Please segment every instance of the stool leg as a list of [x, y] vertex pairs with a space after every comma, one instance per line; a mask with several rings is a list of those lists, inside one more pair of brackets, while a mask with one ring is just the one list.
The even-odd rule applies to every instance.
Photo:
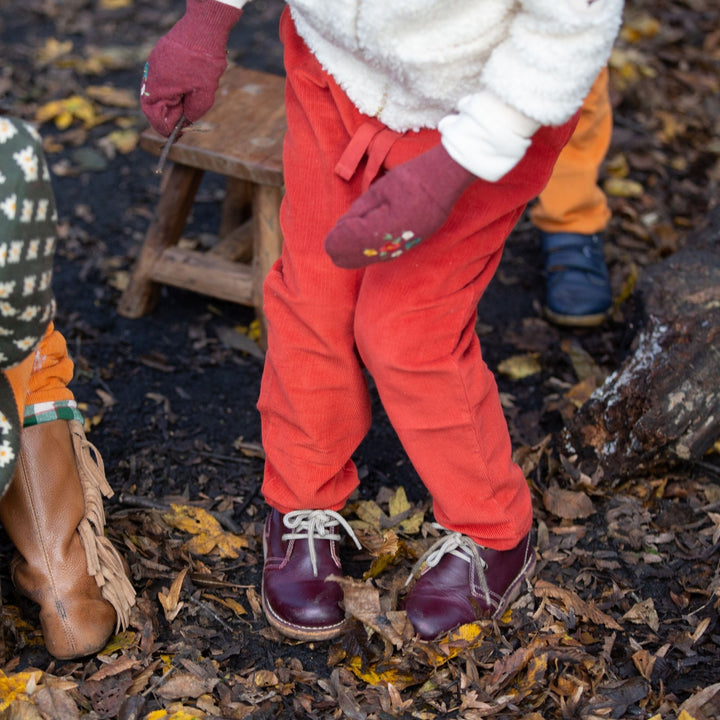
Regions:
[[253, 262], [253, 302], [260, 325], [261, 332], [260, 343], [261, 347], [266, 348], [266, 323], [263, 307], [263, 282], [271, 267], [280, 256], [282, 248], [282, 237], [279, 219], [280, 206], [282, 197], [282, 187], [255, 185], [253, 193], [253, 239], [254, 243]]
[[247, 263], [251, 260], [253, 252], [253, 244], [251, 224], [252, 210], [252, 182], [234, 177], [228, 177], [226, 183], [226, 191], [222, 206], [219, 234], [219, 240], [209, 252], [235, 262]]
[[184, 228], [204, 171], [175, 163], [170, 166], [161, 193], [154, 219], [147, 232], [139, 256], [131, 273], [130, 281], [119, 302], [118, 313], [126, 317], [137, 318], [152, 310], [157, 301], [159, 285], [152, 280], [153, 266], [165, 249], [178, 243]]

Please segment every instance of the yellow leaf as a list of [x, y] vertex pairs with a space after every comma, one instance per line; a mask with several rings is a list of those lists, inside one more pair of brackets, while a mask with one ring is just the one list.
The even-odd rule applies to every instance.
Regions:
[[407, 498], [404, 488], [400, 485], [389, 500], [389, 514], [391, 519], [396, 516], [410, 510], [411, 506], [407, 499]]
[[259, 320], [255, 319], [251, 323], [248, 329], [248, 337], [256, 342], [260, 339], [261, 335], [261, 330]]
[[397, 687], [403, 687], [416, 682], [416, 680], [413, 676], [406, 673], [401, 673], [399, 669], [395, 668], [391, 668], [377, 673], [377, 665], [375, 664], [363, 668], [363, 664], [361, 658], [357, 656], [353, 656], [349, 662], [349, 668], [358, 678], [371, 685], [387, 684], [390, 683]]
[[605, 163], [605, 168], [608, 174], [614, 177], [624, 178], [628, 176], [630, 171], [629, 163], [626, 157], [623, 153], [618, 153], [607, 159]]
[[139, 135], [137, 131], [132, 129], [128, 129], [124, 130], [116, 130], [109, 133], [106, 139], [122, 154], [128, 154], [134, 150], [137, 146], [139, 141]]
[[541, 369], [537, 353], [529, 353], [527, 354], [510, 356], [498, 365], [498, 371], [514, 380], [518, 380], [539, 373]]
[[[664, 111], [657, 111], [657, 117], [662, 121], [662, 128], [659, 133], [659, 137], [663, 143], [669, 143], [677, 137], [684, 135], [687, 129], [686, 124], [678, 114]], [[683, 169], [682, 167], [677, 169]]]
[[52, 101], [38, 108], [35, 118], [37, 122], [43, 123], [54, 119], [57, 128], [62, 130], [70, 126], [75, 119], [82, 121], [86, 128], [90, 128], [105, 121], [106, 118], [97, 115], [91, 102], [85, 98], [77, 95], [73, 95], [63, 100]]
[[126, 8], [132, 6], [134, 0], [100, 0], [100, 6], [101, 8], [110, 10]]
[[403, 520], [400, 524], [400, 530], [407, 535], [411, 535], [419, 533], [420, 530], [424, 521], [424, 512], [420, 510], [411, 515], [409, 519]]
[[696, 720], [695, 716], [691, 714], [685, 710], [682, 710], [678, 716], [678, 720]]
[[467, 623], [452, 631], [439, 640], [439, 644], [441, 653], [435, 653], [433, 660], [436, 665], [442, 665], [465, 650], [475, 648], [482, 644], [485, 635], [481, 626], [475, 623]]
[[[547, 669], [547, 654], [543, 654], [532, 658], [528, 662], [526, 675], [517, 682], [517, 688], [520, 692], [525, 693], [529, 692], [534, 689], [542, 686]], [[558, 681], [570, 682], [568, 678], [562, 678]]]
[[123, 631], [113, 636], [109, 641], [103, 650], [103, 654], [111, 654], [120, 650], [132, 648], [137, 645], [137, 633], [130, 631]]
[[634, 48], [623, 50], [616, 46], [612, 51], [609, 61], [609, 65], [613, 73], [614, 84], [622, 91], [632, 84], [637, 82], [643, 78], [652, 78], [656, 76], [656, 72], [649, 64], [646, 58], [639, 51]]
[[627, 275], [615, 300], [616, 304], [622, 304], [631, 297], [636, 286], [639, 274], [638, 268], [636, 264], [632, 262], [629, 262], [626, 267]]
[[192, 553], [198, 555], [208, 555], [216, 548], [217, 544], [216, 539], [218, 535], [206, 533], [200, 533], [185, 543], [184, 547]]
[[393, 564], [394, 555], [387, 553], [379, 556], [373, 560], [370, 567], [363, 575], [363, 579], [365, 580], [378, 577], [388, 567]]
[[369, 525], [371, 528], [377, 532], [381, 532], [381, 521], [384, 516], [384, 513], [378, 504], [373, 501], [360, 501], [357, 506], [356, 511], [356, 516]]
[[607, 194], [614, 197], [635, 198], [642, 197], [645, 191], [643, 185], [639, 182], [624, 178], [615, 177], [611, 177], [604, 180], [603, 187]]
[[271, 687], [279, 684], [279, 680], [276, 674], [269, 670], [259, 670], [254, 673], [253, 680], [254, 684], [258, 687]]
[[620, 34], [623, 40], [630, 43], [635, 43], [644, 38], [653, 38], [660, 30], [661, 26], [659, 21], [655, 18], [649, 15], [643, 14], [628, 20], [622, 28]]
[[481, 627], [474, 623], [468, 623], [461, 626], [449, 634], [446, 638], [446, 642], [456, 642], [460, 640], [467, 642], [474, 642], [479, 636], [483, 635], [483, 631]]
[[101, 103], [108, 106], [132, 109], [137, 108], [139, 104], [138, 93], [107, 85], [100, 86], [89, 86], [84, 89], [88, 97]]
[[70, 40], [60, 41], [54, 38], [48, 38], [43, 47], [38, 50], [37, 55], [37, 62], [42, 65], [47, 65], [53, 62], [59, 58], [72, 52], [74, 43]]
[[195, 535], [204, 532], [216, 533], [221, 530], [219, 522], [211, 515], [202, 509], [173, 503], [171, 506], [171, 512], [163, 515], [164, 521], [172, 527]]
[[10, 706], [14, 701], [21, 699], [27, 699], [26, 690], [34, 690], [42, 676], [42, 671], [16, 673], [7, 677], [0, 669], [0, 710], [4, 710]]
[[168, 525], [196, 536], [186, 543], [187, 549], [196, 554], [208, 554], [216, 550], [222, 557], [231, 558], [237, 558], [239, 550], [249, 546], [246, 538], [223, 531], [218, 521], [209, 513], [203, 509], [183, 505], [173, 504], [171, 513], [164, 514], [163, 518]]

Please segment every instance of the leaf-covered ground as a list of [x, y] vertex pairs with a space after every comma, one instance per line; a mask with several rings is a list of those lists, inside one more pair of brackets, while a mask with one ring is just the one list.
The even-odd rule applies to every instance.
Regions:
[[[503, 620], [466, 626], [440, 643], [416, 641], [396, 602], [412, 564], [432, 538], [429, 502], [375, 398], [376, 424], [356, 455], [364, 484], [346, 511], [363, 544], [362, 553], [346, 547], [346, 609], [354, 619], [347, 634], [337, 641], [302, 645], [281, 639], [264, 621], [259, 602], [262, 452], [255, 404], [263, 364], [246, 339], [253, 317], [250, 310], [166, 287], [155, 313], [138, 320], [123, 319], [115, 308], [159, 194], [154, 159], [135, 147], [145, 123], [135, 101], [142, 67], [153, 42], [180, 16], [182, 0], [24, 0], [0, 5], [0, 108], [39, 123], [55, 178], [61, 224], [55, 285], [60, 310], [57, 318], [77, 366], [73, 388], [86, 413], [90, 439], [101, 450], [116, 497], [108, 504], [108, 532], [130, 564], [139, 599], [130, 628], [96, 657], [73, 662], [56, 662], [44, 651], [35, 613], [12, 589], [6, 565], [13, 549], [0, 537], [3, 645], [0, 651], [0, 718], [341, 718], [522, 718], [529, 720], [612, 718], [707, 720], [720, 716], [720, 465], [713, 453], [699, 463], [605, 487], [595, 485], [559, 453], [556, 438], [565, 421], [631, 348], [636, 331], [632, 291], [642, 268], [676, 251], [718, 198], [720, 159], [720, 11], [715, 0], [628, 0], [624, 28], [611, 61], [616, 127], [602, 179], [611, 198], [613, 217], [606, 247], [617, 304], [611, 321], [595, 331], [558, 330], [541, 318], [543, 282], [537, 237], [526, 219], [515, 230], [496, 278], [481, 304], [478, 328], [488, 363], [498, 370], [508, 422], [535, 501], [539, 562], [536, 577]], [[231, 38], [232, 61], [264, 70], [282, 72], [276, 25], [281, 2], [254, 0]], [[185, 241], [196, 246], [211, 243], [224, 186], [218, 177], [205, 178]]]

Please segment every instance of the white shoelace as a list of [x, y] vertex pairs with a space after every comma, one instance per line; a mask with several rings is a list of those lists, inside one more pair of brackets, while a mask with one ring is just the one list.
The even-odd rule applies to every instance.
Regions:
[[429, 568], [436, 567], [446, 554], [450, 554], [461, 559], [469, 564], [473, 564], [476, 569], [479, 583], [485, 597], [485, 601], [490, 604], [490, 593], [485, 574], [487, 564], [479, 554], [478, 550], [479, 546], [470, 538], [458, 532], [450, 532], [435, 522], [432, 526], [449, 534], [438, 539], [416, 562], [405, 584], [406, 587], [416, 575], [424, 564]]
[[342, 537], [334, 530], [339, 526], [343, 527], [358, 548], [362, 547], [350, 525], [339, 513], [329, 510], [298, 510], [287, 513], [283, 519], [284, 525], [291, 531], [282, 535], [282, 540], [308, 540], [310, 558], [313, 569], [314, 575], [318, 576], [317, 565], [317, 558], [315, 548], [315, 540], [339, 541]]

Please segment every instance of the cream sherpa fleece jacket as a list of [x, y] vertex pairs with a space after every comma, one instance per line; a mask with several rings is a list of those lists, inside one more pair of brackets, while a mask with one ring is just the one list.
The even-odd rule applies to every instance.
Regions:
[[[495, 182], [521, 160], [538, 126], [563, 124], [576, 112], [607, 59], [621, 22], [623, 0], [286, 0], [299, 33], [327, 72], [331, 74], [361, 112], [377, 118], [393, 130], [404, 131], [438, 127], [446, 150], [459, 163], [479, 177]], [[250, 0], [218, 0], [240, 9]]]

